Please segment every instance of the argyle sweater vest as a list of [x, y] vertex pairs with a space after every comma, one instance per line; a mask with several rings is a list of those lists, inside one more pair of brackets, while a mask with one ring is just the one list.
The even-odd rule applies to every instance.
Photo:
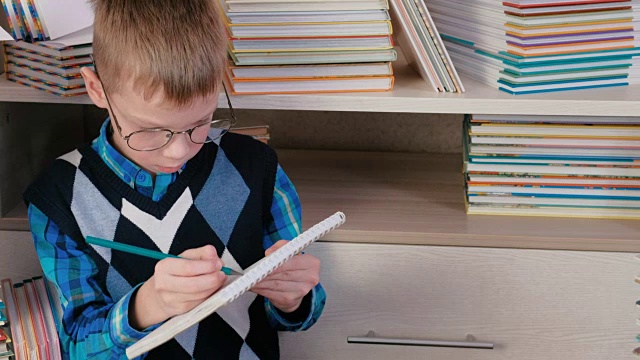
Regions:
[[[276, 153], [267, 146], [246, 136], [229, 133], [224, 136], [220, 144], [205, 144], [199, 153], [187, 163], [186, 167], [160, 200], [156, 202], [133, 189], [116, 175], [90, 146], [85, 146], [59, 158], [25, 193], [25, 201], [36, 206], [61, 228], [80, 248], [84, 248], [99, 269], [97, 280], [103, 291], [116, 301], [136, 286], [153, 275], [156, 260], [86, 244], [84, 238], [92, 236], [172, 254], [179, 254], [188, 249], [213, 244], [226, 266], [237, 265], [243, 270], [264, 257], [263, 240], [265, 223], [269, 221], [277, 163]], [[149, 353], [146, 359], [275, 359], [279, 357], [278, 334], [268, 323], [263, 297], [249, 292], [235, 301]]]

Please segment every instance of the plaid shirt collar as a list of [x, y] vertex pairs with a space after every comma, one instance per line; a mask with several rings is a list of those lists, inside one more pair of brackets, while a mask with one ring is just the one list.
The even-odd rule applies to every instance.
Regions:
[[170, 174], [159, 173], [156, 175], [155, 184], [152, 174], [143, 169], [127, 158], [123, 155], [110, 144], [108, 138], [113, 132], [109, 118], [107, 118], [101, 128], [99, 136], [93, 142], [92, 146], [109, 168], [121, 178], [126, 183], [144, 195], [151, 197], [154, 201], [158, 201], [165, 194], [168, 187], [176, 180], [178, 175], [184, 170], [186, 163], [178, 172]]

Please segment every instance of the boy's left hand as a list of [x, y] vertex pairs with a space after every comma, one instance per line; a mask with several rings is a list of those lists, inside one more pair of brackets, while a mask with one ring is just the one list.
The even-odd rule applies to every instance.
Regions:
[[[320, 261], [316, 257], [306, 254], [298, 254], [293, 257], [260, 282], [250, 290], [269, 299], [274, 306], [285, 313], [293, 312], [299, 307], [305, 295], [310, 291], [319, 283]], [[289, 241], [284, 240], [280, 240], [264, 252], [267, 256], [284, 245]]]

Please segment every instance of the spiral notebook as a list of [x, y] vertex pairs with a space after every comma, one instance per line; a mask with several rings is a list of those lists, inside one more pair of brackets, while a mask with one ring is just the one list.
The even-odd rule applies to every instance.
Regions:
[[244, 274], [228, 284], [202, 303], [187, 313], [174, 317], [131, 346], [127, 348], [126, 353], [129, 360], [137, 357], [163, 344], [191, 326], [201, 321], [214, 312], [233, 301], [271, 273], [289, 259], [320, 238], [344, 223], [346, 217], [342, 212], [338, 212], [310, 228], [273, 253], [257, 262], [245, 270]]

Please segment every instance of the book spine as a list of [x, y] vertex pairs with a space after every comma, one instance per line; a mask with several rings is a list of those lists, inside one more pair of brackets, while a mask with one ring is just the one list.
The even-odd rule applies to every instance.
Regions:
[[22, 23], [26, 29], [26, 34], [27, 34], [24, 38], [26, 41], [35, 42], [38, 38], [33, 36], [34, 33], [30, 25], [23, 7], [21, 4], [16, 5], [16, 2], [18, 2], [21, 0], [11, 0], [14, 1], [15, 8], [13, 9], [17, 8], [17, 16], [22, 19]]
[[46, 39], [42, 25], [40, 21], [39, 16], [35, 7], [32, 0], [22, 0], [26, 2], [28, 10], [30, 13], [34, 23], [35, 29], [34, 29], [37, 34], [38, 41], [39, 40], [46, 40]]
[[24, 21], [20, 14], [20, 10], [19, 12], [18, 7], [15, 2], [20, 0], [4, 0], [6, 1], [10, 1], [10, 6], [12, 7], [14, 15], [15, 15], [17, 28], [19, 30], [21, 39], [26, 40], [28, 39], [28, 36], [25, 27]]
[[18, 39], [18, 35], [16, 31], [16, 24], [13, 23], [13, 19], [11, 18], [11, 14], [7, 5], [7, 0], [2, 0], [2, 5], [6, 15], [7, 19], [11, 32], [11, 34], [14, 39]]

